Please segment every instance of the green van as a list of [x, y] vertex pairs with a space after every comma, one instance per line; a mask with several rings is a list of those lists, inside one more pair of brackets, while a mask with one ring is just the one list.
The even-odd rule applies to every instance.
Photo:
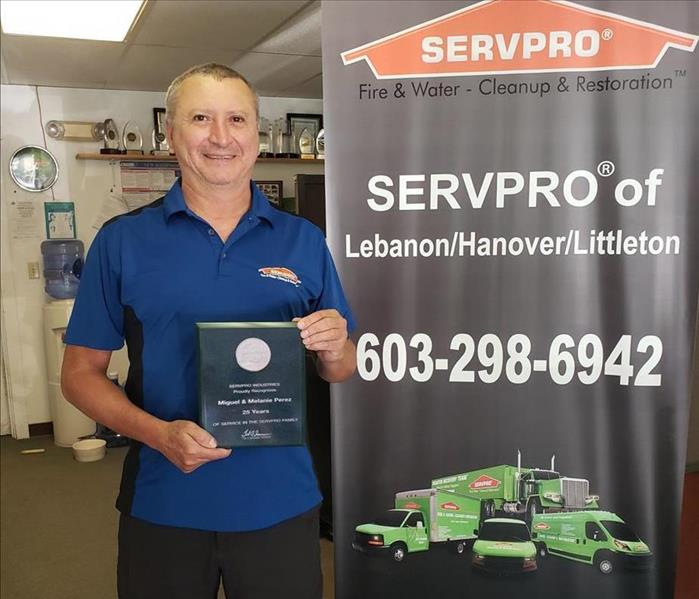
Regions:
[[649, 548], [620, 517], [613, 513], [605, 511], [579, 511], [539, 514], [534, 516], [532, 526], [532, 537], [538, 548], [541, 558], [549, 554], [593, 565], [603, 574], [611, 574], [616, 568], [647, 569], [652, 565], [652, 554]]
[[524, 521], [504, 518], [492, 518], [484, 521], [479, 531], [478, 539], [474, 542], [472, 563], [474, 567], [490, 572], [499, 573], [533, 572], [537, 570], [537, 550], [531, 539], [528, 527]]

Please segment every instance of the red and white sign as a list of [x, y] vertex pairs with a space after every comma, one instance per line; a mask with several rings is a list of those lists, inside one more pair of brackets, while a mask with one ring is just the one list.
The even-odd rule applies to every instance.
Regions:
[[699, 36], [673, 30], [657, 25], [561, 0], [486, 0], [342, 53], [341, 57], [346, 66], [365, 59], [377, 79], [496, 74], [584, 71], [649, 68], [656, 67], [668, 49], [673, 48], [693, 52]]
[[469, 488], [473, 490], [488, 490], [495, 489], [499, 487], [502, 482], [487, 475], [481, 475], [469, 485]]
[[404, 505], [404, 509], [420, 509], [420, 506], [417, 504], [413, 502], [409, 502]]
[[460, 507], [452, 502], [448, 502], [441, 505], [441, 508], [447, 510], [455, 511], [459, 511]]

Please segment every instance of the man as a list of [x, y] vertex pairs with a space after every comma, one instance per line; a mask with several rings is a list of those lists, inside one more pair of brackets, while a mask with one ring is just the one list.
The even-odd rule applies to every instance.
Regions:
[[[355, 347], [347, 336], [354, 323], [321, 232], [307, 221], [274, 209], [250, 180], [258, 151], [258, 101], [253, 89], [240, 74], [222, 65], [208, 64], [190, 69], [172, 82], [167, 94], [167, 136], [180, 164], [182, 176], [163, 199], [104, 224], [90, 250], [67, 334], [61, 385], [66, 398], [90, 417], [134, 440], [125, 461], [117, 507], [120, 511], [118, 581], [120, 599], [214, 599], [221, 577], [228, 597], [239, 599], [320, 599], [322, 593], [318, 540], [318, 505], [321, 500], [307, 447], [240, 448], [233, 451], [217, 447], [214, 437], [194, 423], [197, 414], [195, 321], [296, 321], [305, 347], [316, 353], [318, 373], [329, 382], [340, 382], [353, 374], [356, 361]], [[104, 376], [112, 352], [127, 341], [130, 366], [125, 395]], [[265, 267], [285, 267], [297, 275], [297, 282], [262, 276]]]

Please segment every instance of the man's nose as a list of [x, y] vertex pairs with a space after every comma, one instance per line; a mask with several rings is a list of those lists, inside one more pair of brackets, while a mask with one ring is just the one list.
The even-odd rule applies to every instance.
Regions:
[[214, 120], [209, 131], [209, 138], [211, 142], [221, 146], [225, 146], [229, 144], [231, 140], [231, 134], [227, 124], [225, 121], [218, 120]]

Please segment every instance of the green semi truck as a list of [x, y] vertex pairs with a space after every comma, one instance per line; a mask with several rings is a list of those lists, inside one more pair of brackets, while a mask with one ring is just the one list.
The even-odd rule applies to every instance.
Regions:
[[518, 466], [500, 465], [432, 480], [433, 489], [446, 490], [481, 501], [481, 520], [494, 517], [497, 511], [508, 514], [524, 514], [526, 521], [529, 525], [536, 514], [552, 511], [597, 509], [599, 497], [589, 493], [589, 481], [585, 479], [564, 477], [554, 469], [555, 455], [552, 459], [550, 469], [527, 468], [521, 467], [521, 454], [518, 454]]
[[533, 541], [537, 544], [540, 556], [544, 557], [548, 554], [596, 566], [601, 573], [609, 574], [618, 568], [639, 569], [648, 569], [652, 564], [652, 554], [649, 548], [618, 515], [605, 511], [580, 511], [556, 513], [540, 514], [534, 517], [531, 529]]
[[426, 551], [436, 543], [449, 545], [457, 554], [464, 554], [471, 540], [477, 536], [480, 519], [480, 501], [471, 497], [462, 496], [454, 492], [436, 489], [424, 489], [397, 493], [395, 497], [395, 508], [388, 511], [371, 523], [356, 526], [353, 544], [354, 549], [363, 553], [387, 555], [396, 562], [403, 562], [408, 553]]

